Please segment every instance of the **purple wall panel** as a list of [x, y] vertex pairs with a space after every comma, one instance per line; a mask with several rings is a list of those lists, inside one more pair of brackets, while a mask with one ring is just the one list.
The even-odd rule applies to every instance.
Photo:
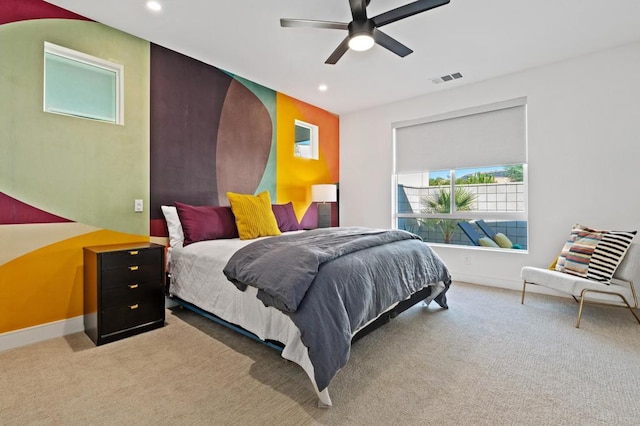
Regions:
[[46, 223], [72, 222], [69, 220], [52, 214], [31, 206], [0, 192], [0, 225], [19, 224]]
[[198, 205], [218, 205], [218, 198], [216, 176], [216, 154], [218, 127], [225, 98], [232, 79], [229, 75], [214, 67], [157, 45], [151, 43], [150, 83], [150, 220], [162, 219], [161, 205], [172, 204], [176, 201]]
[[76, 19], [81, 20], [89, 20], [86, 18], [52, 4], [39, 0], [0, 0], [0, 25], [2, 24], [26, 20], [52, 18]]

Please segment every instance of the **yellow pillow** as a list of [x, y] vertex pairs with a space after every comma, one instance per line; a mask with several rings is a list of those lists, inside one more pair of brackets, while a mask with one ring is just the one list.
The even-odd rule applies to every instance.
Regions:
[[264, 236], [275, 236], [281, 234], [274, 214], [271, 207], [270, 195], [268, 191], [264, 191], [257, 195], [239, 194], [227, 192], [227, 194], [235, 219], [240, 239], [246, 240]]
[[498, 248], [499, 246], [492, 240], [488, 237], [482, 237], [478, 239], [478, 241], [480, 246], [489, 247], [493, 247]]
[[509, 248], [509, 249], [513, 247], [513, 243], [511, 241], [507, 236], [501, 233], [497, 233], [494, 237], [495, 242], [502, 248]]
[[548, 269], [553, 270], [555, 271], [559, 256], [556, 256], [552, 263], [549, 265]]

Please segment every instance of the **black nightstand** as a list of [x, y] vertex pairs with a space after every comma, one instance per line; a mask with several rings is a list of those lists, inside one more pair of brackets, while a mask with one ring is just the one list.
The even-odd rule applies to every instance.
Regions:
[[152, 243], [124, 244], [84, 247], [84, 325], [86, 334], [98, 345], [107, 343], [163, 326], [165, 320], [164, 297], [164, 246]]

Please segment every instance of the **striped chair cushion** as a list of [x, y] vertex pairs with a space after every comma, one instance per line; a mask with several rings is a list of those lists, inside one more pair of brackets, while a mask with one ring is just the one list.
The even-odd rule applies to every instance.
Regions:
[[597, 230], [580, 225], [575, 225], [571, 232], [569, 237], [558, 259], [556, 266], [557, 271], [571, 274], [586, 278], [591, 257], [596, 247], [607, 231]]
[[610, 281], [628, 248], [636, 232], [600, 230], [593, 229], [582, 225], [575, 224], [559, 256], [555, 267], [556, 271], [562, 272], [606, 283]]
[[588, 279], [604, 282], [609, 282], [625, 255], [637, 231], [626, 232], [624, 231], [610, 231], [604, 235], [602, 239], [593, 252], [588, 266], [587, 275]]

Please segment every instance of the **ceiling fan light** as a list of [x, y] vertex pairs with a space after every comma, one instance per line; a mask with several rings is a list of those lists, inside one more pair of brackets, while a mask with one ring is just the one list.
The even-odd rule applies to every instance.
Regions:
[[374, 40], [372, 36], [367, 34], [358, 34], [360, 35], [355, 35], [351, 37], [348, 44], [350, 49], [357, 51], [365, 51], [371, 48], [374, 44]]

